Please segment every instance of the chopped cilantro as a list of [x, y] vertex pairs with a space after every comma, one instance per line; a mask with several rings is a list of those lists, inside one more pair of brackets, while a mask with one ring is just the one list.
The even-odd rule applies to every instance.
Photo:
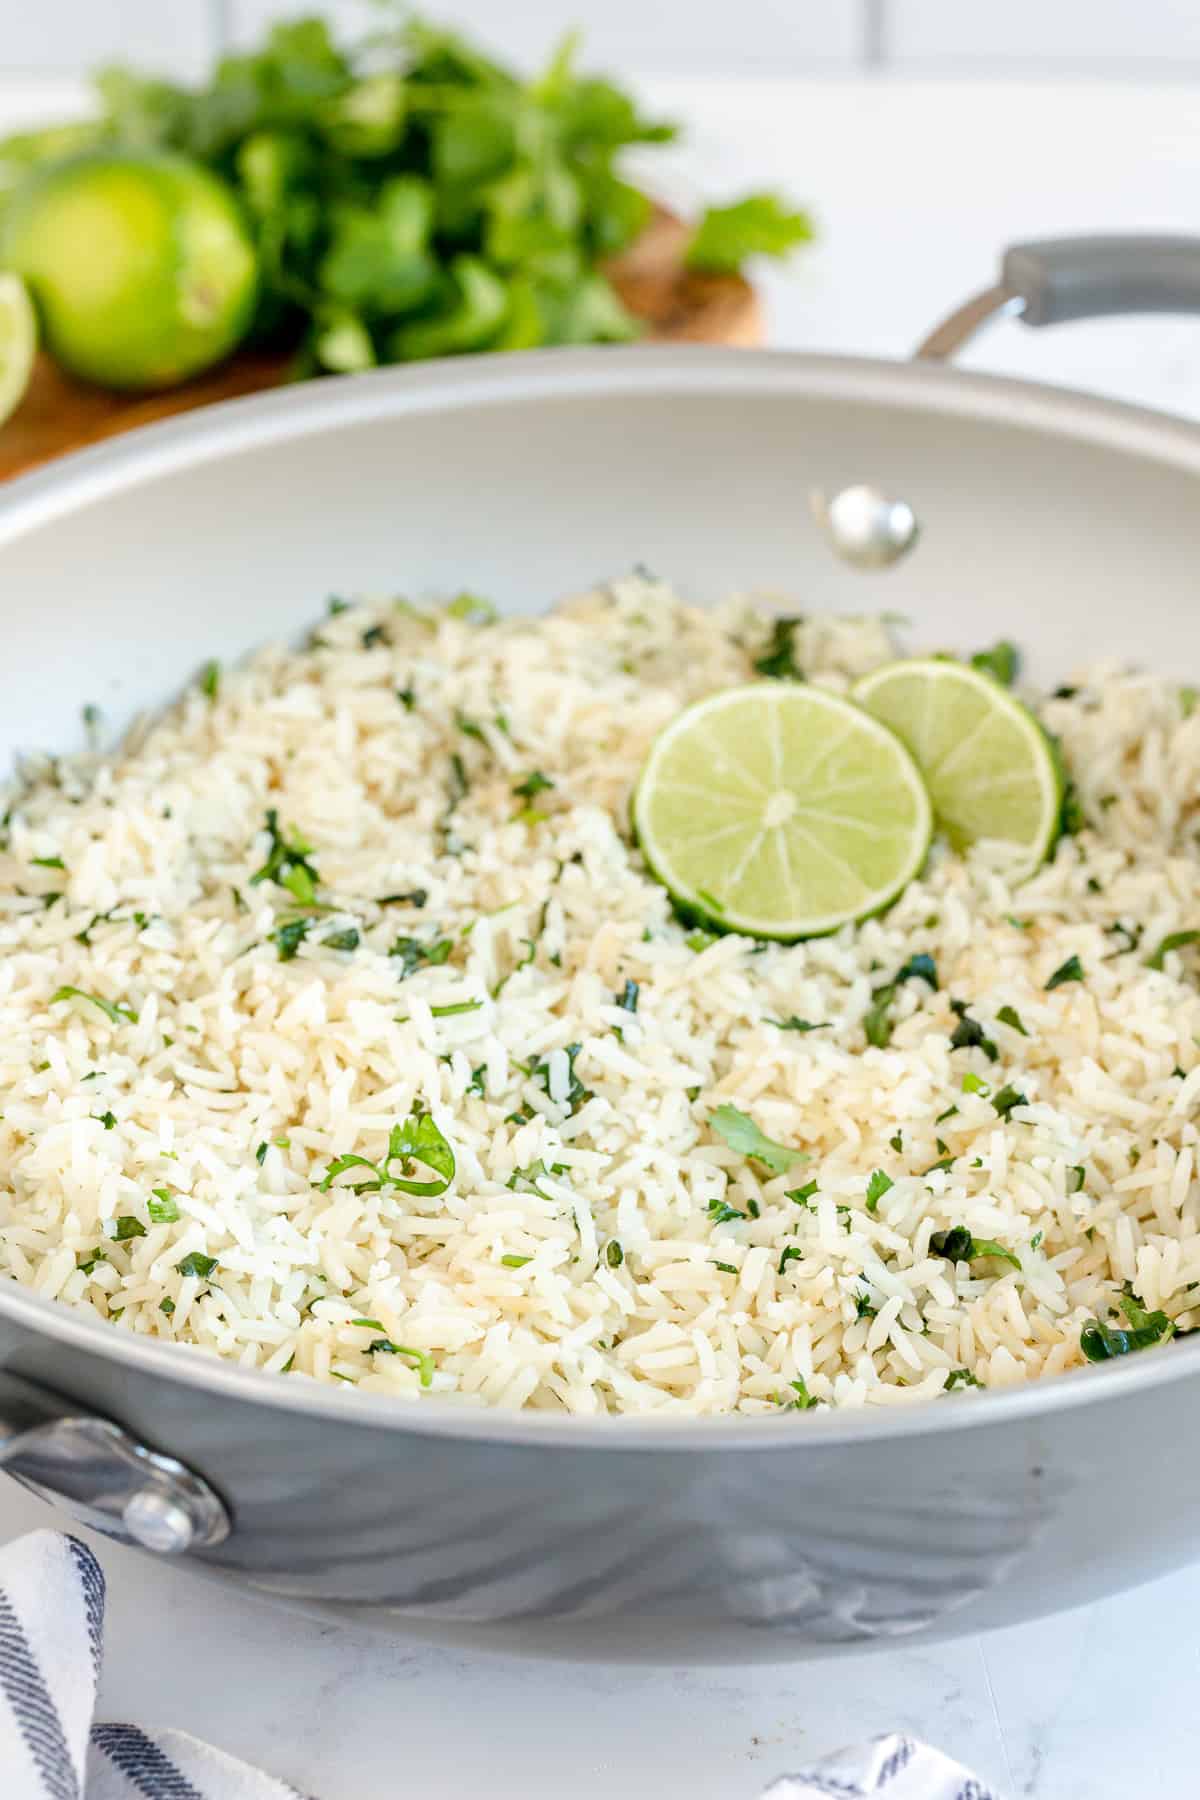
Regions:
[[970, 1016], [965, 1002], [951, 998], [950, 1003], [951, 1010], [956, 1014], [957, 1022], [950, 1039], [951, 1049], [980, 1048], [989, 1061], [996, 1062], [999, 1053], [995, 1044], [986, 1034], [981, 1024]]
[[411, 683], [396, 690], [396, 697], [404, 709], [411, 712], [416, 707], [416, 694]]
[[939, 986], [935, 962], [932, 957], [925, 953], [914, 954], [901, 968], [894, 979], [897, 985], [909, 979], [919, 979], [925, 981], [934, 992]]
[[694, 952], [700, 952], [706, 949], [718, 941], [716, 934], [698, 928], [691, 931], [685, 939], [686, 946]]
[[198, 684], [203, 695], [211, 701], [215, 701], [218, 695], [220, 679], [220, 663], [215, 660], [209, 660], [203, 667]]
[[785, 616], [774, 618], [760, 655], [754, 659], [753, 666], [757, 673], [770, 678], [802, 681], [806, 678], [794, 659], [794, 632], [796, 627], [803, 623], [803, 616]]
[[[575, 1071], [575, 1064], [583, 1046], [577, 1043], [565, 1047], [568, 1064], [568, 1085], [565, 1103], [572, 1115], [593, 1095], [579, 1079]], [[550, 1090], [549, 1067], [549, 1057], [543, 1057], [536, 1062], [531, 1072], [533, 1079], [541, 1082], [549, 1096]]]
[[401, 936], [396, 939], [388, 953], [390, 957], [398, 958], [401, 964], [400, 979], [405, 979], [423, 966], [439, 966], [446, 963], [453, 948], [453, 939], [445, 938], [425, 942], [410, 936]]
[[147, 1213], [153, 1223], [169, 1223], [178, 1221], [180, 1215], [177, 1203], [170, 1190], [165, 1187], [152, 1189], [151, 1196], [147, 1201]]
[[971, 667], [992, 677], [1003, 686], [1008, 687], [1013, 685], [1019, 669], [1020, 657], [1016, 646], [1007, 641], [1000, 641], [990, 649], [978, 652], [969, 658]]
[[1189, 718], [1195, 710], [1200, 692], [1195, 686], [1181, 686], [1178, 694], [1181, 716], [1185, 719]]
[[738, 1275], [739, 1271], [736, 1265], [731, 1264], [721, 1261], [715, 1261], [713, 1266], [720, 1271], [732, 1275]]
[[465, 1092], [482, 1098], [486, 1098], [486, 1065], [480, 1065], [472, 1069], [470, 1078], [466, 1085]]
[[808, 1410], [816, 1406], [819, 1402], [809, 1392], [803, 1377], [797, 1377], [789, 1382], [788, 1386], [794, 1391], [795, 1399], [781, 1401], [781, 1410]]
[[1080, 1192], [1084, 1187], [1086, 1179], [1086, 1171], [1083, 1165], [1075, 1165], [1068, 1168], [1067, 1174], [1066, 1193], [1070, 1195]]
[[362, 633], [361, 640], [362, 648], [366, 650], [389, 644], [391, 640], [386, 628], [381, 622], [369, 627]]
[[709, 1202], [707, 1210], [710, 1221], [717, 1224], [747, 1219], [748, 1214], [735, 1208], [728, 1203], [714, 1196]]
[[996, 1016], [998, 1022], [1003, 1024], [1014, 1030], [1024, 1037], [1029, 1038], [1029, 1033], [1015, 1009], [1008, 1005], [1004, 1005], [998, 1009]]
[[159, 1308], [160, 1312], [168, 1318], [172, 1316], [176, 1309], [176, 1302], [167, 1295], [160, 1301]]
[[500, 1258], [501, 1264], [506, 1267], [515, 1269], [523, 1267], [534, 1259], [527, 1255], [507, 1254]]
[[886, 1048], [891, 1040], [893, 1027], [890, 1017], [890, 1008], [895, 995], [895, 985], [890, 983], [875, 990], [871, 997], [872, 1004], [862, 1020], [867, 1043], [876, 1048]]
[[177, 1272], [185, 1276], [194, 1276], [202, 1280], [210, 1278], [218, 1266], [218, 1258], [205, 1255], [194, 1250], [175, 1265]]
[[107, 1261], [105, 1251], [101, 1248], [94, 1248], [84, 1256], [77, 1259], [77, 1269], [86, 1275], [92, 1274], [97, 1265]]
[[982, 1388], [983, 1385], [972, 1372], [965, 1368], [957, 1368], [949, 1373], [943, 1392], [949, 1392], [959, 1388]]
[[326, 936], [322, 941], [324, 947], [343, 952], [352, 952], [359, 947], [361, 940], [359, 930], [350, 927]]
[[1073, 955], [1056, 969], [1045, 984], [1045, 991], [1050, 992], [1063, 985], [1084, 981], [1085, 977], [1083, 968], [1078, 955]]
[[1005, 1084], [992, 1098], [992, 1104], [997, 1114], [1007, 1119], [1015, 1107], [1029, 1105], [1028, 1098], [1011, 1084]]
[[519, 782], [513, 785], [512, 791], [515, 796], [531, 800], [539, 793], [555, 788], [555, 782], [540, 771], [534, 769]]
[[276, 945], [280, 962], [293, 960], [312, 925], [312, 920], [307, 918], [299, 918], [284, 922], [270, 936], [270, 941]]
[[801, 1187], [787, 1191], [785, 1197], [798, 1205], [806, 1207], [812, 1210], [809, 1203], [818, 1191], [818, 1183], [815, 1179]]
[[903, 1150], [902, 1131], [898, 1130], [889, 1141], [890, 1146], [896, 1154], [902, 1154]]
[[264, 1164], [268, 1151], [269, 1146], [266, 1140], [259, 1142], [255, 1152], [255, 1158], [256, 1162], [260, 1167]]
[[454, 1003], [431, 1006], [430, 1011], [432, 1016], [436, 1018], [457, 1016], [471, 1013], [481, 1009], [485, 1003], [480, 998]]
[[627, 979], [620, 994], [614, 997], [615, 1004], [622, 1009], [630, 1013], [636, 1013], [638, 1009], [639, 993], [639, 984], [631, 979]]
[[610, 1268], [620, 1267], [624, 1261], [624, 1252], [619, 1241], [613, 1239], [606, 1245], [605, 1260]]
[[1151, 955], [1146, 960], [1146, 967], [1155, 970], [1163, 971], [1166, 954], [1200, 941], [1200, 929], [1187, 929], [1166, 935]]
[[138, 1018], [137, 1012], [125, 1003], [119, 1002], [113, 1003], [99, 996], [73, 986], [62, 986], [51, 996], [49, 1004], [53, 1004], [72, 999], [79, 999], [87, 1002], [101, 1010], [115, 1025], [127, 1022], [136, 1023]]
[[418, 1373], [420, 1386], [425, 1390], [431, 1386], [435, 1367], [433, 1358], [429, 1353], [394, 1343], [385, 1337], [372, 1341], [368, 1346], [368, 1354], [383, 1353], [397, 1355], [411, 1360]]
[[952, 1104], [936, 1115], [934, 1121], [935, 1125], [942, 1123], [947, 1119], [958, 1114], [959, 1110], [957, 1105]]
[[114, 1228], [111, 1234], [114, 1239], [119, 1242], [146, 1236], [146, 1227], [136, 1216], [128, 1215], [117, 1216], [114, 1222]]
[[884, 1171], [876, 1169], [869, 1178], [866, 1191], [866, 1209], [873, 1214], [877, 1211], [879, 1200], [896, 1184]]
[[444, 606], [445, 617], [478, 626], [489, 625], [497, 621], [499, 613], [493, 602], [469, 592], [462, 592]]
[[309, 859], [314, 847], [296, 833], [290, 840], [280, 831], [277, 809], [271, 808], [265, 814], [265, 827], [269, 840], [269, 849], [266, 861], [250, 878], [250, 884], [255, 886], [267, 880], [287, 890], [301, 906], [311, 906], [316, 900], [319, 877], [318, 872]]
[[802, 1019], [795, 1015], [791, 1015], [786, 1019], [769, 1019], [764, 1022], [784, 1031], [793, 1031], [801, 1034], [831, 1028], [829, 1022], [815, 1023]]
[[[336, 1176], [351, 1168], [367, 1168], [375, 1178], [362, 1185], [367, 1190], [378, 1190], [388, 1187], [416, 1196], [434, 1197], [446, 1192], [454, 1178], [456, 1167], [454, 1151], [430, 1114], [421, 1110], [414, 1110], [404, 1122], [391, 1126], [387, 1151], [378, 1165], [356, 1154], [343, 1155], [331, 1163], [318, 1189], [326, 1193]], [[421, 1164], [434, 1172], [435, 1180], [411, 1180], [414, 1164]], [[402, 1177], [392, 1173], [391, 1164], [400, 1162]]]
[[855, 1295], [856, 1318], [860, 1319], [877, 1317], [878, 1309], [872, 1302], [869, 1292], [861, 1291]]
[[381, 906], [393, 904], [407, 904], [419, 909], [426, 905], [428, 898], [428, 891], [424, 889], [415, 889], [410, 891], [393, 893], [382, 896], [376, 903]]
[[933, 1233], [930, 1242], [930, 1248], [933, 1253], [955, 1262], [962, 1261], [970, 1262], [978, 1258], [992, 1257], [1006, 1261], [1019, 1270], [1021, 1265], [1017, 1256], [994, 1240], [974, 1238], [966, 1226], [957, 1226], [945, 1231]]
[[91, 1115], [92, 1118], [101, 1123], [106, 1130], [110, 1130], [114, 1129], [117, 1123], [115, 1115], [109, 1110], [100, 1115]]
[[1030, 1238], [1030, 1249], [1036, 1251], [1041, 1247], [1044, 1239], [1044, 1231], [1040, 1229]]
[[1107, 1325], [1097, 1319], [1087, 1320], [1080, 1331], [1080, 1349], [1088, 1361], [1097, 1362], [1124, 1355], [1167, 1341], [1175, 1334], [1176, 1326], [1162, 1310], [1147, 1312], [1133, 1293], [1126, 1293], [1119, 1302], [1128, 1322], [1128, 1329]]
[[962, 1078], [962, 1088], [964, 1092], [978, 1095], [984, 1098], [988, 1097], [991, 1092], [990, 1084], [980, 1076], [971, 1071], [967, 1071]]
[[767, 1137], [749, 1116], [733, 1105], [727, 1103], [720, 1106], [708, 1121], [730, 1148], [760, 1163], [773, 1175], [782, 1175], [798, 1160], [807, 1160], [800, 1151], [782, 1145]]
[[43, 857], [35, 857], [31, 859], [33, 866], [51, 869], [64, 870], [65, 866], [63, 859], [58, 855]]

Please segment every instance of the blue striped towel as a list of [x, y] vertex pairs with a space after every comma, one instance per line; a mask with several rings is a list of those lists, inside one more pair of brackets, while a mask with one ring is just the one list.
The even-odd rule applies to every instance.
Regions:
[[[93, 1552], [73, 1537], [43, 1529], [0, 1550], [0, 1795], [3, 1800], [306, 1800], [297, 1789], [228, 1756], [184, 1732], [92, 1721], [103, 1651], [105, 1579]], [[772, 1784], [761, 1800], [864, 1800], [876, 1794], [887, 1800], [998, 1800], [997, 1796], [940, 1753], [907, 1737], [892, 1735], [832, 1757]]]

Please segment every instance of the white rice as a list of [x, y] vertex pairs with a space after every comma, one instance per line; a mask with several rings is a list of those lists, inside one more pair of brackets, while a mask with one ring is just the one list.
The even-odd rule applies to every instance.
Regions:
[[[649, 580], [628, 580], [544, 618], [485, 625], [385, 605], [332, 617], [304, 653], [272, 647], [132, 735], [116, 756], [47, 764], [14, 803], [0, 876], [0, 1269], [39, 1292], [117, 1320], [116, 1329], [191, 1344], [249, 1365], [416, 1396], [422, 1367], [439, 1397], [580, 1413], [770, 1412], [797, 1390], [837, 1406], [912, 1402], [973, 1381], [998, 1388], [1081, 1363], [1080, 1326], [1118, 1306], [1123, 1284], [1188, 1328], [1200, 1270], [1195, 1113], [1200, 1102], [1200, 1002], [1189, 948], [1148, 969], [1145, 955], [1167, 934], [1199, 925], [1200, 721], [1169, 682], [1102, 668], [1041, 711], [1061, 740], [1094, 827], [1062, 842], [1051, 865], [1015, 889], [982, 854], [966, 861], [941, 850], [886, 917], [790, 948], [691, 936], [630, 845], [627, 801], [651, 739], [682, 703], [750, 675], [768, 625], [747, 605], [695, 611]], [[385, 1154], [389, 1128], [424, 1108], [455, 1150], [457, 1175], [442, 1195], [353, 1190], [361, 1167], [320, 1185], [334, 1158]], [[298, 912], [288, 891], [250, 878], [265, 863], [267, 808], [309, 842], [327, 903], [289, 961], [271, 936]], [[809, 676], [836, 688], [894, 653], [882, 624], [818, 620], [796, 631], [796, 651]], [[724, 1102], [809, 1159], [773, 1179], [726, 1144], [709, 1122]], [[935, 959], [938, 989], [911, 978], [896, 989], [891, 1043], [870, 1048], [862, 1026], [877, 990], [916, 952]], [[961, 1226], [1017, 1257], [954, 1262], [930, 1250], [933, 1234]], [[950, 1046], [961, 999], [999, 1052]], [[453, 947], [404, 976], [398, 936]], [[1005, 1119], [963, 1076], [1027, 1096]], [[91, 1001], [51, 999], [65, 985], [136, 1011], [115, 1023]], [[1046, 992], [1048, 976], [1075, 955], [1086, 978]], [[512, 791], [535, 769], [554, 783], [526, 800]], [[175, 1203], [177, 1222], [153, 1221], [153, 1189]], [[869, 1211], [866, 1186], [877, 1169], [894, 1183]], [[321, 940], [354, 927], [360, 946], [339, 952]], [[210, 1274], [179, 1272], [192, 1252], [217, 1261]], [[795, 1015], [825, 1027], [803, 1034], [770, 1023]], [[469, 790], [452, 806], [455, 755]], [[997, 1021], [1011, 1007], [1028, 1035]]]

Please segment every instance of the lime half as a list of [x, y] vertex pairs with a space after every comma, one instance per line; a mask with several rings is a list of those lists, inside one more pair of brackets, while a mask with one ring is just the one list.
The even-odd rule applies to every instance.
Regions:
[[863, 678], [854, 688], [854, 699], [902, 739], [914, 756], [928, 787], [939, 824], [956, 849], [983, 840], [1013, 845], [1023, 868], [1032, 869], [1045, 859], [1057, 833], [1063, 789], [1051, 746], [1031, 713], [991, 677], [957, 662], [938, 658], [904, 661], [888, 665]]
[[677, 901], [722, 929], [788, 940], [825, 933], [885, 907], [920, 870], [933, 830], [929, 798], [914, 761], [897, 737], [851, 703], [812, 685], [765, 682], [720, 692], [684, 710], [654, 742], [634, 797], [633, 822], [644, 858]]
[[24, 284], [17, 275], [0, 273], [0, 425], [10, 417], [24, 396], [32, 370], [37, 344], [37, 327], [34, 309]]

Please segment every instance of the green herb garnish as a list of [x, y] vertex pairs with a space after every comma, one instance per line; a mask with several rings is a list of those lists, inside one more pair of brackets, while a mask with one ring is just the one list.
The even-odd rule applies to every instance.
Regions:
[[359, 931], [355, 928], [347, 928], [326, 936], [322, 940], [323, 947], [344, 952], [352, 952], [359, 947], [361, 940]]
[[812, 1210], [810, 1203], [812, 1199], [818, 1192], [819, 1184], [815, 1179], [800, 1188], [787, 1191], [785, 1197], [796, 1204]]
[[992, 1098], [992, 1104], [997, 1114], [1007, 1119], [1015, 1107], [1029, 1105], [1027, 1097], [1020, 1091], [1010, 1084], [1005, 1084]]
[[480, 998], [454, 1003], [430, 1006], [430, 1011], [432, 1016], [436, 1018], [449, 1017], [469, 1014], [481, 1009], [485, 1003]]
[[215, 660], [211, 660], [203, 666], [198, 684], [203, 695], [211, 701], [215, 701], [218, 695], [220, 678], [220, 663]]
[[709, 1201], [707, 1209], [708, 1217], [712, 1223], [718, 1224], [746, 1219], [748, 1214], [735, 1208], [727, 1202], [715, 1197]]
[[831, 1028], [828, 1022], [815, 1023], [802, 1019], [794, 1014], [786, 1019], [769, 1019], [764, 1022], [783, 1031], [792, 1031], [800, 1033], [806, 1033]]
[[729, 205], [708, 208], [692, 237], [685, 258], [688, 269], [710, 273], [736, 273], [748, 258], [758, 256], [784, 257], [813, 236], [813, 223], [806, 213], [788, 210], [776, 195], [758, 192]]
[[733, 1105], [727, 1103], [720, 1106], [708, 1121], [730, 1148], [760, 1163], [773, 1175], [784, 1174], [798, 1160], [807, 1160], [803, 1153], [777, 1143], [766, 1136], [749, 1116]]
[[43, 857], [35, 857], [31, 859], [33, 866], [58, 870], [65, 870], [65, 863], [59, 855]]
[[1050, 992], [1063, 985], [1085, 981], [1084, 971], [1078, 955], [1073, 955], [1056, 969], [1045, 984], [1045, 991]]
[[170, 1190], [164, 1187], [151, 1190], [151, 1196], [147, 1201], [147, 1213], [153, 1223], [167, 1223], [176, 1222], [180, 1216], [178, 1206]]
[[640, 990], [637, 982], [627, 978], [620, 994], [614, 997], [615, 1005], [630, 1013], [636, 1013], [638, 1009], [638, 1003]]
[[782, 1252], [778, 1266], [778, 1273], [782, 1276], [789, 1261], [796, 1260], [802, 1260], [805, 1254], [802, 1248], [795, 1246], [788, 1246]]
[[169, 1318], [173, 1315], [176, 1309], [176, 1302], [167, 1295], [160, 1301], [159, 1308], [160, 1312], [165, 1316]]
[[957, 1022], [950, 1039], [951, 1049], [980, 1048], [989, 1061], [995, 1062], [1000, 1054], [995, 1044], [986, 1034], [981, 1024], [969, 1015], [966, 1002], [951, 998], [950, 1007], [955, 1014]]
[[146, 1227], [136, 1216], [128, 1215], [116, 1217], [112, 1234], [115, 1241], [120, 1242], [146, 1236]]
[[193, 1276], [203, 1280], [210, 1278], [217, 1268], [219, 1259], [193, 1250], [175, 1265], [177, 1272], [186, 1277]]
[[418, 1373], [420, 1386], [426, 1390], [431, 1386], [435, 1367], [433, 1357], [429, 1353], [393, 1343], [390, 1339], [385, 1337], [373, 1341], [367, 1346], [369, 1354], [382, 1353], [398, 1355], [411, 1360]]
[[991, 676], [1004, 687], [1013, 686], [1019, 669], [1020, 657], [1016, 646], [1007, 641], [1000, 641], [990, 649], [978, 652], [970, 657], [970, 666]]
[[98, 1007], [114, 1024], [137, 1023], [138, 1014], [133, 1008], [122, 1002], [113, 1003], [99, 996], [73, 986], [62, 986], [51, 996], [49, 1004], [54, 1004], [72, 999], [80, 999]]
[[939, 986], [935, 962], [932, 957], [925, 953], [918, 953], [910, 958], [897, 973], [895, 980], [897, 985], [909, 979], [919, 979], [925, 981], [934, 992]]
[[606, 1245], [605, 1260], [610, 1268], [616, 1268], [621, 1266], [625, 1260], [622, 1246], [619, 1241], [613, 1239]]
[[90, 1115], [93, 1119], [102, 1124], [105, 1130], [110, 1130], [114, 1129], [117, 1123], [115, 1115], [109, 1110], [100, 1115]]
[[453, 949], [453, 940], [444, 938], [427, 943], [410, 936], [403, 936], [396, 939], [388, 953], [390, 957], [399, 958], [401, 965], [400, 978], [405, 979], [423, 966], [439, 966], [445, 964]]
[[289, 892], [300, 906], [311, 906], [315, 903], [319, 881], [318, 872], [309, 859], [314, 847], [296, 833], [290, 839], [280, 830], [277, 809], [271, 808], [265, 815], [265, 829], [269, 838], [269, 849], [266, 861], [250, 878], [251, 886], [270, 881]]
[[972, 1372], [964, 1368], [957, 1368], [949, 1373], [943, 1392], [949, 1392], [961, 1387], [981, 1389], [983, 1385]]
[[276, 945], [280, 962], [286, 962], [294, 959], [302, 942], [311, 928], [313, 921], [307, 918], [299, 918], [287, 921], [270, 934], [270, 940]]
[[780, 1410], [808, 1410], [818, 1405], [818, 1401], [809, 1393], [806, 1383], [803, 1378], [799, 1377], [790, 1381], [787, 1385], [794, 1391], [795, 1399], [780, 1401]]
[[869, 1178], [866, 1191], [866, 1209], [873, 1214], [877, 1211], [879, 1200], [895, 1185], [893, 1179], [881, 1170], [875, 1170]]
[[1175, 1323], [1162, 1311], [1147, 1312], [1133, 1293], [1126, 1293], [1119, 1302], [1128, 1322], [1128, 1329], [1110, 1326], [1095, 1318], [1084, 1323], [1080, 1335], [1080, 1349], [1088, 1361], [1097, 1362], [1135, 1352], [1169, 1340], [1175, 1333]]
[[994, 1257], [1008, 1262], [1019, 1271], [1022, 1265], [1016, 1255], [994, 1240], [974, 1238], [969, 1229], [963, 1226], [957, 1226], [945, 1231], [933, 1233], [930, 1242], [930, 1248], [933, 1253], [953, 1261], [971, 1261], [985, 1257]]
[[1166, 954], [1200, 941], [1200, 929], [1187, 929], [1166, 935], [1151, 955], [1146, 960], [1145, 967], [1159, 971], [1163, 970]]
[[1005, 1005], [998, 1009], [996, 1016], [998, 1022], [1006, 1025], [1028, 1039], [1029, 1034], [1017, 1012], [1011, 1006]]
[[500, 1259], [502, 1266], [515, 1269], [523, 1267], [534, 1259], [529, 1255], [505, 1254]]
[[[378, 1165], [354, 1153], [334, 1159], [319, 1186], [319, 1191], [326, 1192], [336, 1177], [352, 1168], [366, 1168], [374, 1178], [361, 1185], [367, 1190], [393, 1188], [415, 1196], [435, 1197], [445, 1192], [454, 1178], [456, 1166], [453, 1149], [429, 1113], [415, 1110], [403, 1123], [392, 1126], [386, 1153]], [[411, 1180], [411, 1170], [418, 1163], [435, 1172], [435, 1180]], [[391, 1164], [399, 1162], [403, 1175], [393, 1174]]]
[[794, 659], [794, 634], [796, 627], [803, 623], [803, 616], [780, 616], [773, 619], [763, 650], [753, 663], [756, 673], [770, 678], [802, 681], [806, 678]]

